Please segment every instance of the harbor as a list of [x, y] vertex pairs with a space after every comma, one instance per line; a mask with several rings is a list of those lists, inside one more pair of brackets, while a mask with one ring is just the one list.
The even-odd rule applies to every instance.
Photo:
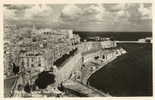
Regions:
[[105, 3], [97, 4], [99, 3], [73, 4], [44, 4], [5, 4], [1, 7], [4, 8], [3, 25], [3, 64], [4, 70], [3, 74], [4, 84], [4, 97], [9, 98], [14, 98], [18, 97], [23, 98], [33, 98], [40, 97], [44, 98], [53, 97], [100, 97], [147, 96], [152, 96], [153, 94], [152, 73], [153, 75], [152, 66], [152, 46], [153, 42], [152, 31], [152, 3], [117, 3], [111, 4]]

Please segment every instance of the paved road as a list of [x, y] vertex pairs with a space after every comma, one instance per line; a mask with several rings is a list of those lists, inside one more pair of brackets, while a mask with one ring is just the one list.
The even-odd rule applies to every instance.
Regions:
[[13, 76], [15, 77], [8, 78], [4, 80], [4, 97], [9, 97], [10, 95], [11, 90], [14, 83], [18, 78], [18, 76]]

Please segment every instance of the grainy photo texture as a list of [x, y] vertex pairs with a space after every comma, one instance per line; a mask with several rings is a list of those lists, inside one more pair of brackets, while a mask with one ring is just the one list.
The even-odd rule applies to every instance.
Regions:
[[24, 97], [22, 98], [31, 97], [105, 97], [148, 96], [152, 96], [152, 29], [152, 3], [126, 3], [100, 4], [90, 3], [88, 4], [4, 4], [3, 7], [4, 35], [3, 39], [4, 59], [4, 97]]

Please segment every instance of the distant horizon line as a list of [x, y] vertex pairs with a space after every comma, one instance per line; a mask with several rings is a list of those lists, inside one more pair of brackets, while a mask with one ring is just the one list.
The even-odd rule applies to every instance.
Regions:
[[134, 32], [142, 33], [147, 32], [148, 33], [152, 33], [152, 31], [80, 31], [76, 30], [74, 31], [73, 29], [73, 32], [100, 32], [98, 33], [102, 32], [106, 32], [111, 33], [109, 32], [113, 33], [117, 33], [120, 32], [120, 33], [124, 32], [131, 33], [136, 33]]

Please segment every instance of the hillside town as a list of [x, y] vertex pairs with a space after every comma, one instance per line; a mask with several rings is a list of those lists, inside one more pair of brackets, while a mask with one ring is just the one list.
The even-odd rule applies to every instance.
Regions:
[[[10, 31], [13, 31], [10, 33], [15, 35], [10, 38], [14, 38], [12, 39], [6, 39], [4, 46], [5, 58], [6, 58], [8, 62], [4, 63], [6, 64], [5, 70], [7, 70], [5, 74], [8, 75], [12, 74], [11, 73], [8, 69], [12, 70], [6, 66], [11, 63], [7, 63], [10, 61], [15, 64], [19, 66], [22, 66], [27, 69], [28, 68], [34, 68], [34, 69], [39, 66], [42, 68], [49, 69], [52, 65], [57, 64], [58, 60], [64, 55], [67, 54], [77, 48], [77, 44], [81, 43], [80, 42], [80, 37], [77, 35], [72, 33], [72, 30], [52, 30], [42, 29], [38, 30], [32, 29], [34, 30], [25, 29], [24, 31], [24, 28], [19, 30], [16, 30], [22, 32], [21, 34], [19, 32], [19, 36], [17, 33], [12, 33], [12, 32], [17, 29], [14, 26], [5, 26], [7, 27], [5, 32], [9, 34]], [[30, 31], [30, 33], [25, 33], [28, 31]], [[23, 32], [23, 35], [21, 37], [20, 35], [22, 34]], [[14, 29], [10, 29], [13, 28], [14, 27]]]
[[[45, 29], [36, 29], [34, 24], [32, 28], [22, 28], [18, 29], [16, 26], [10, 25], [6, 25], [4, 29], [6, 34], [4, 38], [5, 43], [4, 44], [4, 73], [6, 79], [9, 78], [18, 76], [20, 81], [17, 82], [18, 86], [26, 84], [25, 85], [34, 83], [35, 79], [32, 79], [32, 77], [35, 77], [40, 73], [44, 71], [51, 71], [57, 77], [58, 77], [56, 81], [57, 85], [55, 86], [58, 86], [58, 84], [62, 84], [62, 80], [70, 76], [71, 74], [71, 79], [78, 77], [82, 73], [87, 73], [87, 75], [83, 74], [83, 77], [87, 77], [88, 79], [89, 72], [82, 72], [82, 70], [86, 68], [85, 66], [90, 66], [88, 62], [93, 61], [94, 57], [96, 59], [100, 58], [103, 59], [102, 62], [112, 58], [117, 55], [121, 55], [122, 51], [119, 51], [122, 49], [117, 48], [117, 45], [115, 41], [112, 41], [108, 38], [98, 38], [104, 41], [100, 42], [81, 42], [80, 36], [78, 34], [74, 34], [72, 30], [65, 29], [61, 30]], [[72, 73], [71, 65], [72, 65], [74, 70], [75, 65], [73, 63], [77, 61], [79, 63], [78, 70], [81, 69], [81, 72], [79, 70], [79, 75], [77, 75], [77, 71], [76, 71]], [[76, 59], [78, 58], [74, 58], [74, 55], [79, 54], [80, 52], [80, 58], [81, 62]], [[69, 59], [75, 59], [72, 63], [68, 64], [67, 68], [64, 67], [66, 63], [70, 62]], [[67, 76], [64, 78], [60, 77], [65, 75], [65, 71], [66, 69]], [[99, 66], [103, 64], [99, 61], [98, 60]], [[82, 79], [80, 76], [79, 80], [80, 79], [87, 81], [87, 79]], [[91, 71], [93, 71], [95, 67], [92, 67]], [[71, 69], [69, 72], [68, 68]], [[12, 35], [11, 37], [8, 35]]]
[[131, 3], [97, 4], [48, 4], [3, 4], [4, 11], [3, 22], [3, 64], [4, 70], [3, 74], [4, 84], [4, 97], [8, 98], [21, 97], [19, 98], [50, 97], [92, 97], [135, 96], [153, 96], [152, 77], [153, 72], [152, 69], [152, 46], [153, 42], [152, 35], [152, 16], [151, 11], [152, 7], [152, 3], [137, 3], [129, 4]]

